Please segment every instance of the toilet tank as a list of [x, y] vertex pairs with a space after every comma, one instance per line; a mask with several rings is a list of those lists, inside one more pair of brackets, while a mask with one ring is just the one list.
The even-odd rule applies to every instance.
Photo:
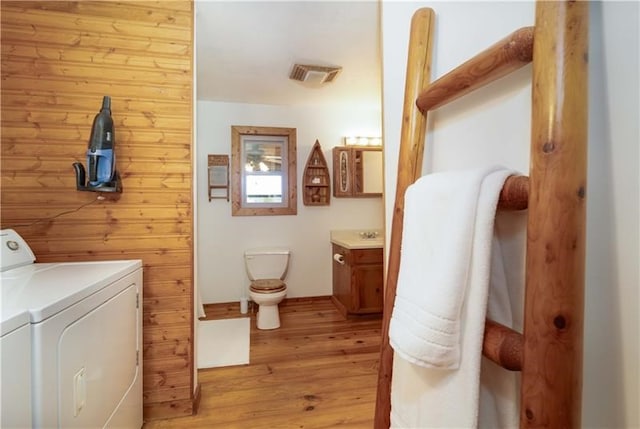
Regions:
[[246, 272], [250, 280], [267, 279], [280, 279], [284, 280], [287, 274], [290, 256], [290, 250], [283, 248], [261, 248], [259, 249], [252, 249], [246, 250], [244, 255]]

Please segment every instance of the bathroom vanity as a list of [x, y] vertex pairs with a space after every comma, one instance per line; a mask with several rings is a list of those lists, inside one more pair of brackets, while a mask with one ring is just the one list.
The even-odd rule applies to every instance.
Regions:
[[338, 309], [345, 317], [381, 313], [383, 308], [383, 244], [381, 232], [359, 231], [332, 231], [331, 236], [333, 260], [333, 289], [332, 300]]

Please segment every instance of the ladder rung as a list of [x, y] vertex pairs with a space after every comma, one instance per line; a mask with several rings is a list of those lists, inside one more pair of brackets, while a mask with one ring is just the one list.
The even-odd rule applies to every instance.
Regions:
[[514, 32], [432, 83], [429, 87], [419, 95], [416, 104], [422, 113], [442, 106], [458, 98], [484, 86], [531, 62], [533, 49], [533, 27], [524, 27]]
[[516, 371], [522, 370], [523, 353], [524, 339], [522, 334], [517, 332], [512, 329], [486, 318], [483, 345], [483, 355], [507, 370]]
[[498, 208], [502, 210], [525, 210], [528, 206], [529, 184], [529, 178], [526, 176], [509, 176], [505, 182], [499, 196]]

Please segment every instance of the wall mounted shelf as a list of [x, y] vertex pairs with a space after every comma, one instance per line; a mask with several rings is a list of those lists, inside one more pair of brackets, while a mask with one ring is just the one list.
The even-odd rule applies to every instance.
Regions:
[[330, 180], [328, 166], [320, 145], [318, 140], [315, 141], [305, 167], [303, 179], [303, 201], [304, 205], [313, 206], [325, 206], [330, 204]]
[[208, 198], [210, 202], [213, 199], [225, 199], [229, 201], [229, 155], [208, 155]]

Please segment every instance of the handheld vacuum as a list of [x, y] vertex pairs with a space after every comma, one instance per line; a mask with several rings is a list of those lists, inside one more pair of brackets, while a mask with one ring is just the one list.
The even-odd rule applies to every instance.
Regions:
[[73, 164], [76, 174], [76, 185], [78, 190], [102, 192], [122, 192], [119, 176], [115, 168], [115, 136], [113, 120], [111, 116], [111, 100], [109, 96], [104, 96], [101, 109], [94, 119], [90, 136], [88, 148], [86, 153], [88, 170], [88, 182], [85, 183], [85, 168], [81, 163], [77, 162]]

